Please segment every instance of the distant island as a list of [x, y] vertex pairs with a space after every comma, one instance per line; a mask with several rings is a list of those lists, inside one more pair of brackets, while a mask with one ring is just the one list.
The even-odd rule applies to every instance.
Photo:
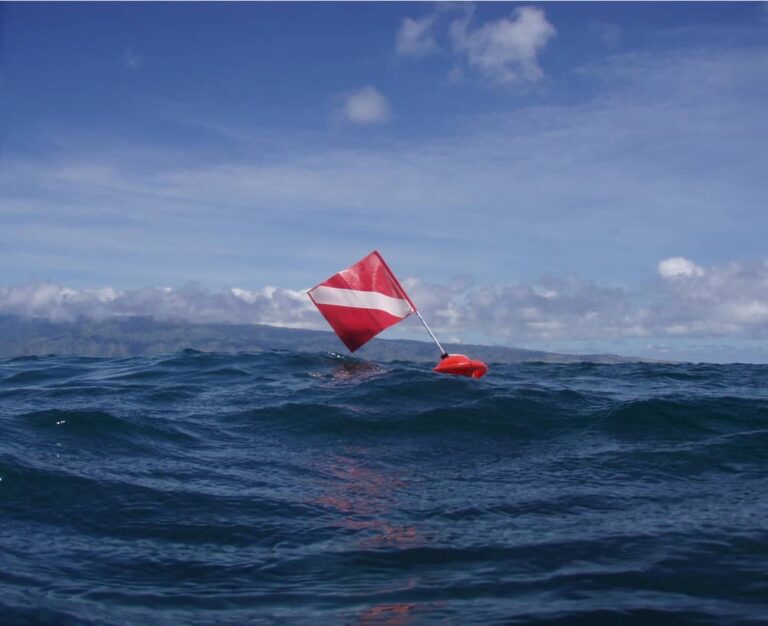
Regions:
[[[164, 321], [145, 316], [115, 317], [102, 320], [81, 319], [73, 322], [58, 322], [45, 319], [6, 315], [0, 317], [0, 357], [10, 357], [53, 354], [104, 357], [121, 357], [158, 355], [189, 349], [216, 352], [256, 352], [270, 350], [287, 350], [305, 352], [346, 352], [333, 332], [281, 328], [256, 324], [203, 324], [180, 321]], [[444, 344], [449, 352], [470, 353], [474, 357], [490, 362], [507, 363], [534, 362], [563, 363], [585, 362], [600, 363], [657, 362], [651, 359], [627, 357], [610, 354], [564, 354], [507, 347], [464, 344]], [[360, 358], [383, 361], [405, 360], [419, 362], [433, 362], [438, 358], [434, 344], [416, 340], [376, 339], [354, 354]]]

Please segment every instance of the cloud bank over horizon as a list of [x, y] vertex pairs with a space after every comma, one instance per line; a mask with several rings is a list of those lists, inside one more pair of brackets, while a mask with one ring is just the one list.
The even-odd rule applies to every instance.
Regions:
[[[451, 341], [482, 341], [510, 345], [516, 342], [686, 338], [696, 340], [717, 338], [768, 339], [768, 262], [734, 262], [705, 268], [682, 256], [660, 260], [655, 277], [636, 290], [597, 284], [573, 275], [561, 277], [546, 276], [533, 283], [485, 286], [461, 278], [444, 285], [408, 277], [402, 282], [435, 329]], [[64, 321], [140, 315], [162, 320], [174, 320], [198, 323], [255, 323], [294, 328], [328, 329], [303, 291], [279, 288], [208, 290], [191, 284], [178, 289], [162, 287], [121, 290], [110, 287], [94, 289], [72, 289], [46, 281], [0, 288], [0, 314]], [[394, 336], [411, 336], [407, 328]]]

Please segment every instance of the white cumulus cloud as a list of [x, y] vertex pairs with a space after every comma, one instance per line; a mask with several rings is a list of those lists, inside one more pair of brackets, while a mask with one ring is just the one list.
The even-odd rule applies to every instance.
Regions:
[[490, 79], [500, 83], [533, 82], [542, 78], [543, 72], [538, 61], [538, 56], [548, 42], [556, 33], [554, 26], [548, 22], [542, 10], [531, 6], [517, 8], [511, 18], [504, 18], [478, 26], [474, 24], [472, 16], [453, 22], [450, 27], [450, 39], [456, 53], [463, 57], [468, 66], [477, 70]]
[[349, 93], [346, 97], [343, 104], [343, 113], [347, 121], [360, 125], [366, 125], [387, 122], [390, 118], [390, 110], [389, 105], [385, 97], [374, 86], [367, 86]]
[[[435, 53], [448, 51], [456, 62], [449, 73], [449, 78], [454, 81], [464, 77], [470, 71], [479, 72], [484, 78], [500, 84], [531, 83], [543, 78], [543, 71], [539, 63], [539, 55], [552, 37], [556, 35], [556, 29], [546, 18], [544, 11], [534, 6], [519, 7], [508, 17], [482, 23], [477, 20], [474, 4], [453, 5], [449, 4], [436, 6], [430, 15], [419, 18], [403, 18], [395, 37], [395, 50], [398, 55], [406, 57], [424, 57]], [[618, 36], [615, 31], [604, 25], [596, 35], [600, 37]], [[461, 17], [455, 18], [457, 11]]]
[[673, 279], [679, 277], [703, 276], [705, 271], [690, 260], [683, 257], [672, 257], [660, 261], [658, 265], [658, 272], [661, 277], [665, 279]]

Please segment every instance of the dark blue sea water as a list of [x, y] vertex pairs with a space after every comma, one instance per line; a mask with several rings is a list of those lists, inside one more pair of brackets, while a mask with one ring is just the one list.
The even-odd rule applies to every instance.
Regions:
[[374, 364], [327, 354], [270, 353], [233, 355], [186, 352], [165, 357], [118, 359], [50, 357], [0, 360], [0, 624], [390, 624], [768, 624], [768, 366], [662, 365], [495, 365], [482, 381], [434, 375], [428, 366], [410, 363]]

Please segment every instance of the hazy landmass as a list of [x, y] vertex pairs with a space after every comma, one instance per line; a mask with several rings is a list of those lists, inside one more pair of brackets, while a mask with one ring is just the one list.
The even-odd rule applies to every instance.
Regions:
[[[148, 317], [118, 317], [101, 320], [84, 319], [74, 322], [54, 322], [46, 319], [0, 316], [0, 357], [55, 354], [106, 357], [119, 357], [157, 355], [189, 349], [220, 352], [255, 352], [267, 350], [288, 350], [306, 352], [347, 352], [332, 332], [281, 328], [255, 324], [203, 324], [178, 321], [161, 321]], [[513, 363], [520, 362], [588, 362], [603, 363], [648, 362], [652, 360], [608, 354], [573, 355], [506, 347], [463, 344], [444, 344], [449, 352], [469, 353], [472, 357], [491, 362]], [[376, 339], [354, 354], [358, 357], [376, 360], [436, 361], [438, 354], [433, 343], [409, 340]]]

